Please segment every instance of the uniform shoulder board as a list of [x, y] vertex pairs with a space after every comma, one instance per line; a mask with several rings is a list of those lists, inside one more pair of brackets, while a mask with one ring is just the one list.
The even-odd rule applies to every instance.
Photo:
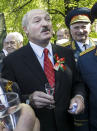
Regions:
[[61, 44], [61, 46], [66, 47], [70, 45], [71, 44], [69, 40], [68, 42]]
[[77, 50], [76, 49], [75, 41], [72, 41], [71, 43], [71, 47], [73, 50]]
[[95, 49], [96, 47], [97, 46], [93, 46], [80, 53], [80, 57], [81, 56]]

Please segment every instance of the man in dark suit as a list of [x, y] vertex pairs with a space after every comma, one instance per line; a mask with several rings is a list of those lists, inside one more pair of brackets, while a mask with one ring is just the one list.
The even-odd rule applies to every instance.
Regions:
[[[72, 131], [74, 130], [73, 119], [73, 115], [70, 114], [77, 114], [83, 111], [84, 107], [85, 89], [80, 77], [76, 70], [75, 62], [74, 60], [72, 51], [69, 49], [64, 48], [59, 46], [51, 45], [50, 40], [52, 36], [52, 25], [51, 20], [49, 14], [45, 11], [39, 9], [35, 9], [30, 11], [23, 17], [22, 25], [25, 32], [26, 33], [29, 40], [29, 43], [24, 47], [6, 57], [3, 62], [4, 66], [2, 72], [2, 77], [6, 78], [13, 81], [17, 82], [20, 88], [21, 92], [21, 99], [22, 101], [26, 101], [30, 100], [30, 104], [34, 109], [37, 117], [39, 118], [40, 122], [40, 130], [43, 131]], [[54, 84], [55, 86], [54, 90], [54, 94], [53, 96], [46, 93], [45, 86], [46, 82], [47, 83], [51, 84], [50, 85], [52, 89]], [[68, 111], [68, 109], [71, 109], [75, 103], [77, 104], [77, 108], [75, 112]], [[50, 50], [49, 51], [48, 55], [46, 55], [47, 50]], [[49, 108], [50, 104], [53, 108], [51, 109]], [[54, 58], [53, 56], [55, 56], [55, 60]], [[52, 73], [52, 75], [49, 74]]]

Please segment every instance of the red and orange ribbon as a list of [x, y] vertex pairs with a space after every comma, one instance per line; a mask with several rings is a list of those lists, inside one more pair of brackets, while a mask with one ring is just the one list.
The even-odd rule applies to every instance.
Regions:
[[54, 57], [56, 61], [55, 66], [54, 64], [54, 68], [57, 72], [59, 69], [59, 67], [62, 71], [66, 70], [66, 66], [64, 66], [65, 60], [63, 56], [63, 58], [59, 58], [59, 57], [57, 53], [54, 55]]

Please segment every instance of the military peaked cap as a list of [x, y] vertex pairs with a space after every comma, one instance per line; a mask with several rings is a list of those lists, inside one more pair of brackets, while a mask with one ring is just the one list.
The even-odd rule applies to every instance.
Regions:
[[[82, 8], [76, 8], [70, 11], [65, 18], [65, 23], [68, 28], [69, 28], [71, 24], [71, 21], [74, 17], [73, 23], [84, 21], [82, 22], [91, 22], [92, 24], [93, 21], [91, 17], [91, 9], [84, 7], [80, 7]], [[79, 18], [76, 17], [78, 16]], [[74, 18], [75, 16], [76, 18]], [[79, 17], [79, 16], [80, 16], [81, 17]], [[80, 18], [82, 19], [79, 19]]]
[[97, 2], [96, 2], [91, 9], [91, 14], [92, 18], [95, 18], [93, 19], [97, 18]]

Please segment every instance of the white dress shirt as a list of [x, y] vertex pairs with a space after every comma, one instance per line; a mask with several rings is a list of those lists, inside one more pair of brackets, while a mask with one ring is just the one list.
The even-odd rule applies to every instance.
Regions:
[[84, 44], [86, 45], [86, 49], [90, 48], [89, 39], [84, 43], [82, 43], [77, 41], [76, 41], [78, 45], [81, 50], [81, 51], [85, 51], [85, 47]]
[[4, 48], [3, 51], [6, 57], [8, 54], [8, 53]]
[[[44, 53], [43, 52], [44, 48], [31, 42], [32, 41], [29, 41], [30, 45], [34, 52], [39, 62], [43, 69], [44, 69]], [[48, 56], [50, 59], [53, 65], [54, 65], [54, 61], [53, 56], [52, 46], [50, 42], [45, 48], [47, 48], [49, 51]]]

